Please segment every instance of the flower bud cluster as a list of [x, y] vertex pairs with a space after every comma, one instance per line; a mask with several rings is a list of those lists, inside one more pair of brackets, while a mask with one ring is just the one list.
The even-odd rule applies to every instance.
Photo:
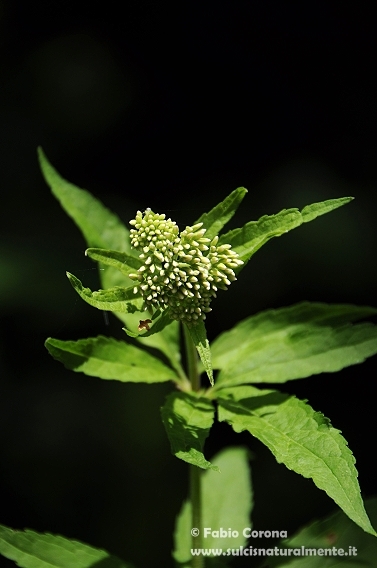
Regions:
[[218, 245], [218, 236], [211, 239], [205, 237], [206, 229], [202, 228], [202, 222], [189, 227], [180, 233], [177, 224], [170, 219], [166, 220], [164, 214], [155, 214], [148, 208], [144, 213], [138, 211], [135, 219], [129, 222], [133, 227], [130, 232], [132, 246], [141, 251], [139, 258], [144, 261], [137, 273], [128, 275], [138, 283], [134, 291], [140, 290], [147, 309], [168, 308], [172, 319], [181, 320], [188, 324], [206, 318], [205, 314], [211, 310], [210, 303], [218, 289], [226, 289], [229, 284], [236, 279], [234, 269], [244, 263], [228, 244]]

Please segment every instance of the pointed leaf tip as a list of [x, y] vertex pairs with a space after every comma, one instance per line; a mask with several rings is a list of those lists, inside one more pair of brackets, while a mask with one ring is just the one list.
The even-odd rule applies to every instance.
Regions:
[[273, 390], [262, 390], [249, 386], [227, 388], [221, 390], [218, 398], [219, 410], [219, 420], [228, 422], [237, 433], [246, 430], [268, 447], [279, 463], [284, 463], [287, 468], [313, 480], [316, 486], [326, 492], [349, 517], [365, 531], [371, 534], [376, 534], [365, 511], [357, 478], [358, 476], [355, 466], [355, 459], [340, 431], [332, 427], [329, 420], [320, 413], [313, 410], [306, 402]]
[[247, 223], [242, 227], [230, 231], [220, 236], [220, 244], [230, 244], [244, 262], [244, 264], [235, 271], [238, 272], [244, 268], [252, 256], [265, 244], [272, 238], [281, 236], [305, 223], [309, 222], [320, 216], [330, 212], [352, 201], [352, 197], [331, 199], [306, 206], [300, 212], [297, 208], [285, 209], [274, 215], [264, 215], [257, 221], [251, 221]]
[[206, 237], [211, 239], [216, 236], [230, 219], [231, 219], [247, 193], [247, 189], [243, 187], [239, 187], [230, 193], [223, 201], [219, 203], [208, 212], [201, 215], [197, 222], [201, 222], [206, 230]]
[[50, 188], [52, 193], [60, 203], [65, 212], [71, 217], [82, 233], [89, 247], [98, 247], [106, 249], [120, 250], [126, 252], [130, 252], [129, 232], [118, 217], [108, 209], [96, 198], [87, 190], [79, 188], [62, 177], [59, 173], [51, 164], [40, 147], [38, 147], [38, 154], [41, 171], [46, 183]]
[[89, 288], [85, 288], [82, 284], [81, 281], [72, 274], [67, 272], [67, 276], [72, 286], [84, 301], [96, 308], [102, 310], [114, 312], [129, 313], [133, 313], [136, 311], [140, 311], [143, 303], [142, 299], [138, 293], [134, 294], [134, 286], [126, 288], [125, 287], [117, 286], [104, 290], [100, 290], [92, 292]]

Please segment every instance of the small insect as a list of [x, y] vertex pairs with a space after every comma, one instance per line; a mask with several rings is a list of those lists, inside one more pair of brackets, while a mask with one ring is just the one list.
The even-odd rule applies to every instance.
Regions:
[[139, 332], [146, 328], [147, 331], [151, 330], [150, 329], [149, 323], [150, 325], [152, 322], [152, 320], [148, 319], [144, 320], [139, 320], [138, 330]]

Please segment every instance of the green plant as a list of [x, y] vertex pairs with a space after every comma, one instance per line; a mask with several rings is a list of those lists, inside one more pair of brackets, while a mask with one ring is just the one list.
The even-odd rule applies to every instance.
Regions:
[[[245, 546], [251, 529], [250, 518], [252, 499], [246, 452], [242, 447], [225, 450], [210, 463], [204, 456], [203, 447], [217, 413], [218, 420], [227, 422], [237, 432], [248, 431], [268, 447], [280, 463], [311, 480], [325, 491], [353, 522], [367, 533], [376, 536], [361, 499], [354, 458], [343, 437], [320, 412], [316, 412], [304, 401], [270, 388], [257, 388], [254, 384], [276, 384], [325, 372], [333, 372], [363, 361], [377, 352], [377, 327], [370, 323], [354, 323], [377, 313], [376, 308], [305, 302], [277, 310], [269, 310], [247, 318], [230, 330], [220, 334], [210, 347], [204, 321], [216, 292], [230, 285], [257, 250], [269, 240], [350, 202], [349, 197], [312, 204], [300, 211], [291, 209], [250, 222], [240, 228], [218, 235], [248, 192], [243, 188], [236, 189], [228, 197], [181, 232], [174, 222], [149, 210], [137, 213], [130, 233], [120, 220], [89, 193], [74, 186], [60, 177], [40, 150], [40, 161], [43, 174], [54, 195], [81, 230], [89, 247], [85, 253], [99, 264], [102, 290], [93, 292], [68, 272], [70, 283], [83, 300], [99, 309], [113, 312], [125, 325], [124, 330], [131, 340], [121, 341], [102, 336], [74, 341], [47, 339], [46, 346], [51, 355], [71, 370], [104, 379], [151, 383], [169, 381], [175, 386], [162, 409], [162, 418], [174, 455], [190, 464], [190, 498], [183, 506], [176, 523], [174, 560], [181, 566], [204, 567], [205, 556], [193, 553], [192, 549], [234, 550]], [[24, 567], [48, 567], [131, 566], [105, 552], [64, 538], [0, 527], [0, 552]], [[224, 567], [232, 552], [206, 560]], [[180, 324], [183, 328], [186, 368], [181, 364]], [[285, 548], [297, 546], [301, 536], [281, 544]], [[285, 566], [286, 559], [271, 558], [272, 566]], [[160, 352], [161, 358], [143, 349], [143, 344]], [[318, 566], [294, 560], [293, 566]], [[314, 539], [316, 548], [324, 543]], [[215, 382], [213, 370], [219, 371]], [[208, 378], [200, 379], [203, 371]]]

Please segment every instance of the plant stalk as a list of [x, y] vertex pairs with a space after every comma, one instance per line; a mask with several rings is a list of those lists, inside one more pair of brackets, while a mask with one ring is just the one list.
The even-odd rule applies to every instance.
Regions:
[[193, 391], [198, 392], [200, 389], [200, 376], [198, 370], [198, 356], [196, 348], [192, 339], [189, 331], [186, 325], [183, 325], [185, 345], [187, 362], [187, 367], [188, 375]]
[[[190, 465], [190, 476], [189, 485], [190, 499], [192, 511], [192, 518], [191, 529], [196, 531], [192, 535], [192, 547], [197, 549], [202, 548], [202, 507], [201, 484], [201, 469], [193, 465]], [[188, 372], [188, 376], [190, 380], [193, 391], [198, 392], [200, 389], [200, 376], [198, 370], [198, 357], [197, 352], [189, 331], [184, 324], [184, 334]], [[192, 556], [191, 568], [204, 568], [205, 559], [201, 556]]]
[[[198, 549], [202, 548], [202, 519], [201, 496], [201, 469], [193, 465], [190, 465], [190, 498], [192, 510], [192, 520], [191, 529], [197, 529], [197, 534], [192, 534], [192, 548]], [[193, 556], [191, 563], [192, 568], [204, 568], [204, 557], [200, 556]]]

